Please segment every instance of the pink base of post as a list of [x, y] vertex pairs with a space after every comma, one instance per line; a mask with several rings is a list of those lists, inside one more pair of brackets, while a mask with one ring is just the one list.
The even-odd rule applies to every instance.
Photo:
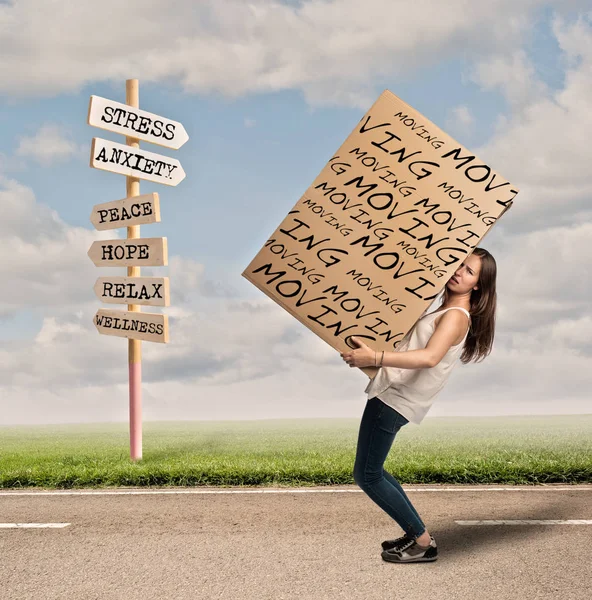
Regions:
[[129, 363], [129, 389], [130, 423], [130, 452], [132, 460], [138, 460], [142, 458], [142, 416], [141, 393], [141, 362]]

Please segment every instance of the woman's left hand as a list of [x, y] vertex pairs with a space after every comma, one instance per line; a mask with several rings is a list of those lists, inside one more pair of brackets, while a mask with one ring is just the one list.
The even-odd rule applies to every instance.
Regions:
[[375, 366], [376, 355], [375, 351], [370, 348], [355, 337], [351, 337], [352, 341], [356, 344], [357, 348], [348, 352], [341, 353], [342, 359], [351, 367], [362, 367]]

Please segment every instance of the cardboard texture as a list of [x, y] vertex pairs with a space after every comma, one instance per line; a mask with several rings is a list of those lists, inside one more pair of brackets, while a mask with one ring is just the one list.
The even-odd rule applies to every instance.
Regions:
[[[438, 295], [459, 266], [511, 206], [518, 189], [468, 150], [387, 89], [380, 96], [244, 271], [242, 275], [340, 353], [356, 346], [350, 339], [355, 335], [374, 350], [396, 351], [400, 342]], [[376, 368], [361, 369], [370, 377], [375, 376]]]

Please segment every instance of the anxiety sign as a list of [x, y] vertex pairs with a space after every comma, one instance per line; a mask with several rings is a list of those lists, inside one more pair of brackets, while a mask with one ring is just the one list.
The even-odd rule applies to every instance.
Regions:
[[[474, 249], [511, 205], [518, 189], [417, 111], [387, 90], [382, 94], [323, 168], [319, 175], [265, 243], [242, 275], [340, 353], [353, 346], [352, 335], [360, 338], [375, 350], [393, 351], [422, 314], [442, 290], [459, 265]], [[370, 375], [376, 371], [372, 369], [362, 369]]]
[[171, 158], [129, 146], [98, 138], [92, 138], [90, 166], [94, 168], [172, 186], [176, 186], [184, 179], [186, 175], [179, 161]]

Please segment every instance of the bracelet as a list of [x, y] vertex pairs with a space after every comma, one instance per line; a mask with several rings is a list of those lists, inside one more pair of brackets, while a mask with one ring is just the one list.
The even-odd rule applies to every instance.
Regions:
[[383, 364], [384, 355], [384, 351], [382, 351], [381, 359], [380, 364], [381, 367]]

